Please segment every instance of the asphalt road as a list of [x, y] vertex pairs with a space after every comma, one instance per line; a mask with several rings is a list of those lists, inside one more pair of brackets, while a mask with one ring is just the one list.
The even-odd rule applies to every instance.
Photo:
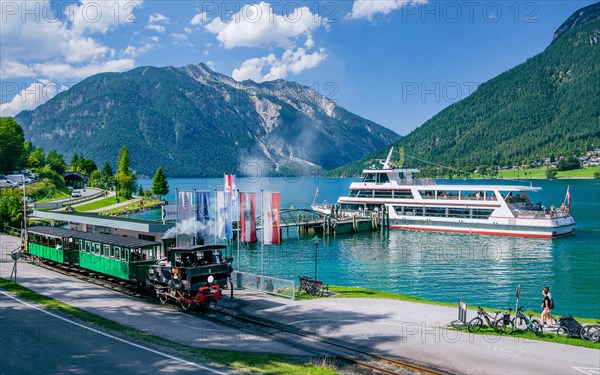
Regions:
[[82, 324], [41, 309], [15, 298], [0, 290], [0, 375], [25, 374], [147, 374], [166, 373], [221, 374], [226, 373], [201, 364], [189, 362], [185, 360], [130, 341], [122, 335], [99, 331]]

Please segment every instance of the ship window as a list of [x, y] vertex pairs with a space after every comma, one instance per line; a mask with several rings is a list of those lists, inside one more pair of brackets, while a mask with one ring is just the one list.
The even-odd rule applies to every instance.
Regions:
[[485, 200], [488, 201], [495, 201], [496, 199], [496, 197], [493, 191], [486, 191], [485, 194]]
[[389, 182], [389, 178], [387, 174], [386, 173], [382, 173], [377, 175], [378, 177], [378, 183], [385, 183]]
[[364, 179], [363, 177], [363, 182], [376, 182], [376, 175], [378, 174], [365, 174]]
[[411, 191], [409, 190], [398, 190], [394, 191], [394, 198], [403, 199], [414, 199], [414, 197]]
[[351, 197], [357, 197], [358, 195], [358, 191], [354, 190], [351, 190], [348, 196]]
[[357, 196], [358, 197], [369, 197], [369, 198], [373, 196], [373, 191], [371, 190], [359, 190]]
[[488, 219], [491, 215], [494, 210], [492, 209], [473, 209], [472, 212], [472, 217], [478, 219]]
[[469, 209], [457, 208], [448, 208], [448, 217], [457, 218], [470, 218], [470, 211]]
[[484, 192], [482, 191], [461, 191], [461, 199], [466, 200], [483, 200], [484, 198]]
[[404, 209], [404, 214], [408, 216], [422, 216], [423, 214], [423, 208], [421, 207], [417, 207], [405, 206]]
[[435, 199], [435, 191], [431, 190], [420, 190], [419, 192], [422, 198], [425, 199]]
[[401, 206], [393, 206], [394, 210], [395, 210], [396, 214], [401, 215], [403, 214], [403, 208], [405, 207]]
[[393, 191], [391, 190], [375, 190], [374, 195], [377, 198], [392, 198], [393, 196]]
[[446, 208], [431, 207], [427, 207], [425, 210], [425, 216], [432, 217], [446, 217]]

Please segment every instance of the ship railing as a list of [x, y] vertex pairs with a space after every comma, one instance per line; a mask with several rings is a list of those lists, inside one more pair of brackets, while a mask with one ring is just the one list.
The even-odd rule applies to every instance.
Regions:
[[563, 210], [523, 210], [512, 208], [512, 212], [514, 213], [516, 218], [542, 218], [540, 219], [549, 218], [562, 218], [571, 216], [570, 212]]
[[398, 185], [436, 185], [437, 183], [435, 179], [431, 178], [414, 178], [412, 179], [399, 179], [394, 181], [396, 181]]

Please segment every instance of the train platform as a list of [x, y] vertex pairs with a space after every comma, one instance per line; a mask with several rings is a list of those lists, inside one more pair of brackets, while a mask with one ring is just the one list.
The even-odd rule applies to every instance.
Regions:
[[[235, 290], [233, 300], [226, 294], [219, 302], [219, 307], [238, 314], [274, 323], [302, 329], [313, 334], [313, 340], [320, 339], [348, 343], [357, 348], [387, 357], [409, 360], [417, 364], [430, 365], [451, 373], [474, 374], [600, 374], [600, 350], [509, 337], [476, 335], [463, 331], [448, 330], [443, 327], [457, 318], [457, 308], [391, 300], [326, 298], [295, 301], [244, 290]], [[130, 297], [115, 291], [20, 261], [18, 268], [18, 280], [20, 284], [37, 292], [106, 318], [174, 341], [193, 346], [232, 350], [283, 353], [291, 355], [312, 355], [296, 346], [289, 346], [274, 338], [221, 324], [213, 319], [180, 312], [177, 308], [167, 309], [154, 303]], [[9, 247], [6, 236], [0, 236], [1, 257], [0, 276], [8, 280], [13, 264], [4, 254]], [[468, 320], [476, 314], [469, 310]]]

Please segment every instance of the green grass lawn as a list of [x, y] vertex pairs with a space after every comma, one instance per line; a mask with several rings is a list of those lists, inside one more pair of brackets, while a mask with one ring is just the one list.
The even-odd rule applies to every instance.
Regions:
[[116, 196], [112, 196], [102, 199], [86, 204], [79, 206], [74, 207], [77, 212], [86, 212], [98, 209], [112, 205], [118, 203], [116, 200]]
[[199, 348], [185, 345], [159, 337], [143, 331], [120, 324], [40, 294], [0, 277], [0, 288], [28, 301], [32, 302], [49, 310], [61, 313], [97, 327], [121, 333], [133, 338], [156, 346], [171, 349], [191, 356], [193, 360], [202, 363], [209, 361], [209, 365], [225, 366], [241, 373], [272, 374], [288, 374], [292, 375], [299, 374], [329, 375], [338, 374], [330, 365], [291, 358], [281, 355], [244, 352]]
[[[116, 208], [98, 212], [101, 214], [107, 215], [114, 214], [120, 214], [125, 212], [126, 211], [125, 207], [118, 207], [120, 208]], [[159, 204], [163, 201], [158, 200], [157, 198], [153, 198], [149, 199], [145, 198], [144, 201], [144, 205], [145, 207], [152, 206], [158, 204]], [[134, 211], [140, 208], [141, 206], [141, 202], [142, 201], [138, 200], [132, 203], [131, 203], [126, 206], [130, 211]]]

